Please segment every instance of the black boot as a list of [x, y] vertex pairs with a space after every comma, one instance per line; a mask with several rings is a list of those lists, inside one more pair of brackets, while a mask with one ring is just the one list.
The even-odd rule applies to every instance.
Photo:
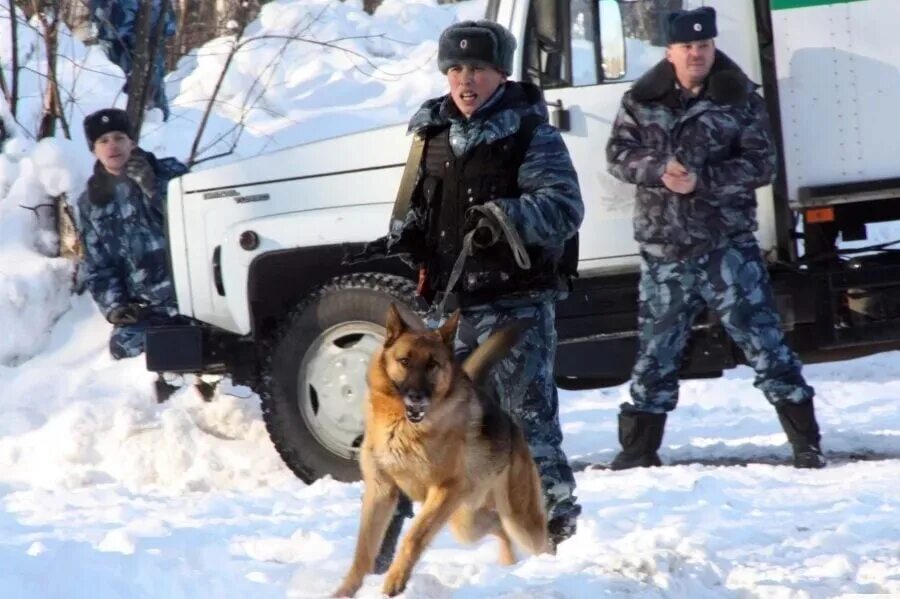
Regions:
[[162, 374], [158, 374], [156, 381], [154, 382], [154, 386], [157, 403], [163, 403], [169, 399], [174, 392], [178, 390], [179, 387], [171, 384], [164, 378]]
[[552, 508], [548, 506], [548, 515], [551, 516], [548, 522], [548, 536], [552, 547], [554, 551], [558, 545], [575, 534], [577, 527], [577, 520], [582, 510], [581, 506], [576, 503], [572, 497], [554, 505]]
[[793, 464], [795, 468], [809, 468], [816, 469], [825, 467], [827, 462], [822, 453], [820, 446], [820, 437], [819, 428], [815, 418], [813, 401], [809, 400], [800, 404], [795, 404], [783, 401], [775, 406], [781, 424], [793, 449]]
[[573, 518], [565, 516], [561, 516], [551, 519], [548, 523], [548, 536], [554, 553], [559, 544], [566, 540], [575, 534], [577, 525], [577, 521]]
[[661, 466], [662, 464], [657, 452], [661, 444], [667, 415], [644, 412], [627, 411], [628, 404], [624, 404], [618, 418], [619, 426], [619, 439], [622, 449], [610, 464], [611, 470], [621, 470], [639, 467]]
[[413, 516], [412, 505], [409, 499], [401, 493], [398, 503], [391, 521], [389, 525], [373, 567], [373, 574], [381, 574], [387, 571], [393, 560], [396, 547], [400, 533], [404, 524], [404, 520]]
[[211, 402], [215, 395], [217, 383], [210, 383], [198, 377], [193, 387], [198, 391], [205, 402]]

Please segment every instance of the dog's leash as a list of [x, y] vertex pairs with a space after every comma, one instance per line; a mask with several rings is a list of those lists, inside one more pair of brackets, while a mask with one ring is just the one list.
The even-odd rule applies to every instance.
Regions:
[[437, 307], [436, 315], [439, 319], [443, 317], [447, 300], [460, 277], [465, 264], [466, 259], [470, 256], [472, 252], [475, 228], [464, 236], [462, 248], [455, 261], [448, 278], [448, 283], [440, 301]]
[[[450, 273], [445, 291], [437, 307], [437, 315], [439, 319], [443, 316], [447, 300], [461, 276], [467, 258], [473, 254], [474, 246], [474, 237], [477, 227], [467, 233], [463, 239], [462, 248], [455, 261]], [[505, 219], [493, 219], [499, 224], [506, 242], [510, 247], [517, 265], [524, 270], [529, 270], [531, 266], [530, 258], [518, 233]], [[473, 208], [481, 210], [481, 206]]]

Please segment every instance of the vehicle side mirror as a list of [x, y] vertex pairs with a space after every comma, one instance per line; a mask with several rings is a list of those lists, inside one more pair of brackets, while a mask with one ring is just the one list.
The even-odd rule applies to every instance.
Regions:
[[566, 132], [571, 130], [571, 116], [569, 110], [563, 107], [562, 99], [556, 101], [547, 103], [551, 108], [549, 115], [550, 124], [560, 131]]

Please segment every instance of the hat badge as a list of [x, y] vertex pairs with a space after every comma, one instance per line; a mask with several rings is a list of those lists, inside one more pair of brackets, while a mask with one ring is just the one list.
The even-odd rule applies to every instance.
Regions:
[[109, 117], [105, 115], [104, 114], [101, 118], [101, 122], [104, 123], [104, 124], [109, 122]]
[[468, 40], [466, 39], [462, 39], [460, 42], [459, 47], [462, 49], [466, 49], [468, 45]]
[[699, 23], [695, 23], [693, 27], [694, 31], [698, 32], [702, 31], [703, 28], [701, 24]]

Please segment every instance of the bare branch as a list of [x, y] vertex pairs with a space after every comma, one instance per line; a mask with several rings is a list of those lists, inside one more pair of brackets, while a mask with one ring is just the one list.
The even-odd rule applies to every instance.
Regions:
[[17, 115], [19, 72], [20, 68], [18, 60], [18, 19], [14, 0], [9, 0], [10, 38], [12, 48], [11, 65], [11, 82], [8, 100], [10, 111], [15, 119]]
[[112, 73], [105, 71], [100, 71], [100, 70], [87, 67], [82, 63], [76, 61], [72, 58], [64, 54], [60, 53], [58, 59], [72, 64], [73, 68], [84, 72], [88, 72], [107, 77], [119, 79], [123, 77], [118, 73]]
[[224, 152], [207, 157], [202, 158], [191, 163], [193, 167], [204, 162], [227, 156], [233, 154], [235, 147], [234, 144], [230, 149]]
[[[208, 121], [213, 104], [218, 103], [217, 97], [220, 91], [226, 75], [236, 53], [253, 42], [272, 39], [281, 39], [285, 42], [269, 63], [254, 80], [246, 94], [239, 123], [242, 130], [244, 120], [253, 109], [268, 87], [268, 82], [250, 102], [251, 95], [266, 73], [271, 73], [270, 68], [274, 61], [283, 56], [288, 45], [294, 42], [307, 43], [341, 51], [362, 59], [373, 71], [384, 73], [395, 78], [407, 73], [387, 73], [363, 54], [341, 46], [336, 43], [347, 40], [366, 39], [390, 39], [383, 34], [360, 36], [351, 36], [322, 41], [304, 38], [296, 34], [291, 35], [268, 34], [240, 40], [247, 25], [243, 23], [229, 52], [213, 91], [212, 97], [208, 101], [198, 132], [194, 140], [188, 160], [188, 166], [198, 163], [197, 156], [223, 139], [227, 134], [222, 135], [198, 152], [199, 143]], [[353, 67], [369, 76], [374, 76], [372, 72], [367, 73], [354, 63]], [[233, 153], [234, 146], [226, 155]]]
[[32, 4], [34, 12], [41, 24], [46, 53], [47, 71], [47, 86], [44, 97], [43, 111], [37, 133], [38, 139], [53, 136], [55, 129], [55, 125], [57, 118], [62, 125], [65, 136], [71, 140], [71, 134], [66, 120], [62, 110], [56, 76], [56, 63], [58, 39], [57, 35], [59, 19], [58, 13], [51, 8], [47, 8], [40, 0], [33, 0]]
[[0, 68], [0, 93], [2, 93], [5, 101], [9, 105], [11, 97], [10, 95], [10, 91], [7, 84], [5, 75], [2, 68]]
[[[380, 72], [392, 77], [400, 77], [407, 74], [412, 71], [401, 73], [391, 73], [386, 71], [371, 61], [369, 57], [363, 54], [341, 46], [337, 42], [352, 39], [390, 39], [383, 34], [379, 34], [363, 36], [353, 36], [342, 38], [336, 38], [332, 40], [322, 41], [300, 37], [296, 35], [266, 34], [249, 38], [238, 44], [238, 49], [255, 41], [271, 39], [282, 39], [320, 46], [341, 51], [361, 59], [367, 65], [374, 71]], [[373, 73], [362, 70], [358, 65], [354, 63], [354, 67], [360, 72], [369, 76], [373, 76]]]
[[[213, 95], [204, 112], [200, 125], [193, 141], [188, 159], [188, 168], [193, 165], [198, 153], [198, 147], [210, 116], [213, 104], [220, 91], [226, 75], [235, 55], [240, 47], [239, 41], [243, 35], [248, 23], [246, 18], [240, 18], [239, 28], [235, 35], [234, 43], [232, 48], [227, 57], [213, 90]], [[243, 17], [247, 15], [241, 15]]]
[[[153, 2], [144, 2], [138, 4], [138, 10], [135, 27], [135, 45], [132, 57], [132, 67], [130, 72], [126, 74], [128, 82], [128, 100], [126, 106], [126, 111], [131, 122], [134, 138], [139, 139], [144, 113], [146, 92], [149, 85], [148, 79], [152, 66], [153, 58], [150, 54], [152, 31], [155, 32], [156, 28], [152, 22]], [[162, 21], [163, 15], [158, 19]]]

